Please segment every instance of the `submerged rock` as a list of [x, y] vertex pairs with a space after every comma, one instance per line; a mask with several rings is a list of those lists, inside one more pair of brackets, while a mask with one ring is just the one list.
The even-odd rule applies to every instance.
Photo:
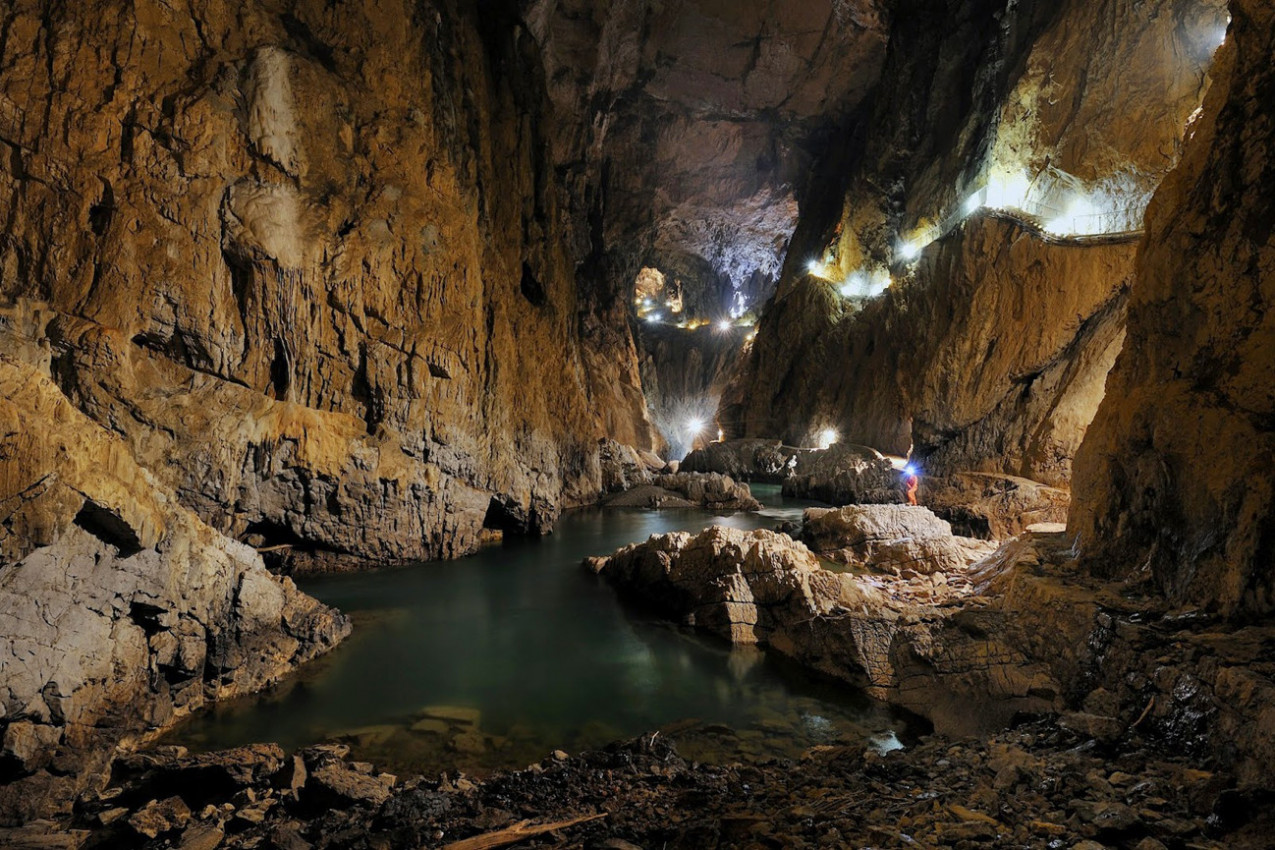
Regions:
[[607, 499], [603, 504], [609, 507], [637, 507], [660, 508], [701, 507], [716, 510], [757, 511], [763, 506], [752, 496], [749, 486], [723, 475], [680, 472], [653, 476], [649, 483], [618, 494]]

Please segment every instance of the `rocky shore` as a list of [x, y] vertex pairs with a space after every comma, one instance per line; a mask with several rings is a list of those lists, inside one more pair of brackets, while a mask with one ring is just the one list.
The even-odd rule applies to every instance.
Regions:
[[712, 764], [689, 762], [659, 733], [578, 755], [557, 752], [528, 768], [479, 781], [457, 774], [402, 779], [347, 759], [341, 746], [313, 747], [290, 756], [271, 744], [196, 756], [169, 749], [125, 759], [117, 768], [114, 784], [101, 794], [81, 802], [71, 824], [40, 822], [0, 833], [0, 844], [10, 848], [183, 848], [189, 850], [366, 850], [393, 848], [571, 847], [591, 850], [846, 847], [1070, 848], [1074, 850], [1244, 850], [1268, 847], [1274, 823], [1268, 807], [1269, 791], [1239, 786], [1230, 774], [1202, 769], [1191, 759], [1152, 751], [1135, 731], [1117, 743], [1101, 742], [1047, 720], [1035, 720], [989, 737], [953, 739], [935, 735], [888, 754], [846, 741], [810, 749], [800, 759]]

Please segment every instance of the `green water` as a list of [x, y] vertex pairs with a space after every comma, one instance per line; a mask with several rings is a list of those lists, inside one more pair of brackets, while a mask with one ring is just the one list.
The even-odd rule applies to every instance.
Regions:
[[621, 604], [609, 587], [580, 567], [584, 556], [604, 554], [654, 534], [721, 524], [739, 528], [771, 528], [811, 503], [782, 499], [777, 488], [753, 487], [767, 507], [762, 513], [716, 516], [701, 510], [590, 509], [567, 514], [547, 539], [513, 541], [458, 561], [298, 581], [305, 591], [353, 616], [356, 632], [336, 650], [266, 694], [226, 703], [191, 719], [164, 740], [201, 750], [274, 740], [288, 749], [330, 740], [349, 742], [356, 756], [397, 771], [434, 773], [458, 769], [475, 774], [525, 766], [557, 748], [573, 751], [659, 729], [675, 738], [686, 757], [713, 761], [795, 757], [808, 746], [842, 741], [869, 742], [889, 748], [905, 735], [903, 721], [880, 704], [837, 686], [807, 680], [800, 672], [755, 649], [742, 649], [693, 635]]

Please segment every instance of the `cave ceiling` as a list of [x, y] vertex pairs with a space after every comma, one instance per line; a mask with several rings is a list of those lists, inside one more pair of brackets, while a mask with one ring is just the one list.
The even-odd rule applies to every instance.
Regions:
[[844, 126], [879, 76], [885, 54], [886, 16], [877, 0], [768, 0], [743, 4], [729, 0], [543, 0], [528, 7], [525, 23], [544, 50], [547, 80], [556, 118], [554, 144], [560, 171], [580, 189], [596, 185], [588, 202], [596, 220], [586, 250], [606, 252], [616, 287], [628, 283], [639, 265], [700, 258], [713, 269], [724, 307], [769, 295], [757, 289], [776, 277], [796, 220], [803, 175], [824, 134]]

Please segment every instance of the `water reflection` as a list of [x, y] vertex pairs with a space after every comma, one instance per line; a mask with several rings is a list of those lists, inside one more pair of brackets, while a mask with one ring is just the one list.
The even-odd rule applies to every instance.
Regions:
[[581, 560], [669, 530], [698, 530], [714, 522], [748, 530], [799, 517], [805, 503], [781, 500], [776, 489], [757, 488], [767, 511], [718, 517], [703, 511], [584, 510], [564, 517], [554, 535], [539, 541], [517, 541], [457, 562], [319, 578], [300, 583], [304, 590], [354, 616], [356, 633], [333, 653], [265, 695], [224, 704], [180, 727], [166, 741], [203, 749], [274, 740], [289, 749], [334, 738], [350, 742], [357, 756], [403, 772], [459, 768], [474, 773], [529, 764], [556, 748], [579, 750], [659, 728], [676, 737], [688, 757], [706, 760], [796, 756], [807, 746], [839, 740], [895, 739], [901, 722], [882, 706], [839, 688], [813, 682], [754, 648], [736, 648], [677, 629], [621, 605], [608, 587], [580, 567]]

